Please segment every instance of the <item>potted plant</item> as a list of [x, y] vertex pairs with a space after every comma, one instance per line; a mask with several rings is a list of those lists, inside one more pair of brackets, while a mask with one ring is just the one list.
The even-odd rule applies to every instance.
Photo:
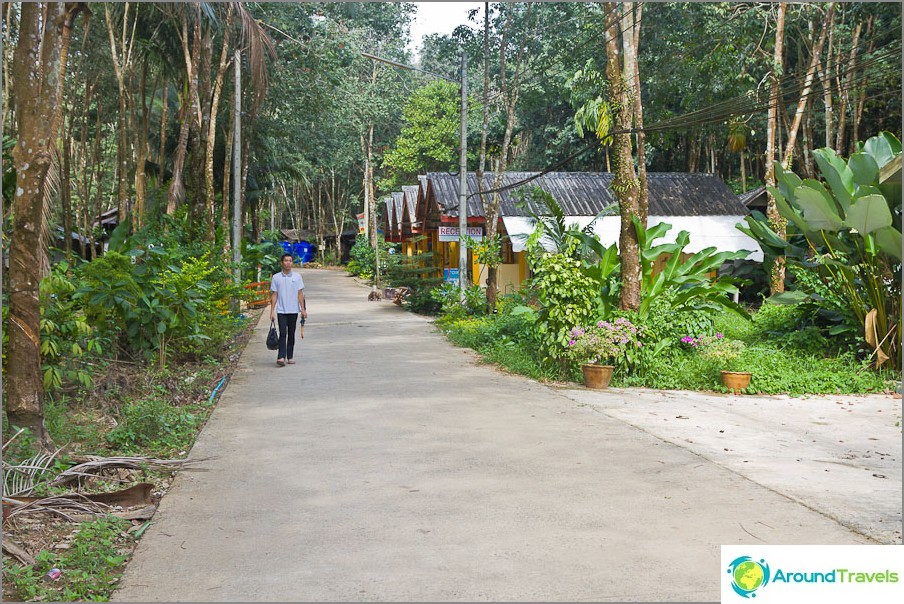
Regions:
[[712, 336], [704, 336], [699, 338], [683, 337], [682, 342], [696, 348], [699, 354], [720, 368], [721, 380], [724, 386], [737, 395], [749, 386], [752, 376], [750, 372], [738, 371], [737, 361], [745, 347], [742, 341], [726, 338], [720, 332]]
[[639, 329], [626, 318], [618, 318], [613, 321], [601, 320], [587, 327], [579, 326], [572, 328], [569, 333], [569, 340], [567, 344], [567, 356], [581, 365], [585, 384], [589, 388], [603, 389], [608, 387], [615, 365], [624, 358], [630, 347], [638, 348], [642, 345], [639, 339]]

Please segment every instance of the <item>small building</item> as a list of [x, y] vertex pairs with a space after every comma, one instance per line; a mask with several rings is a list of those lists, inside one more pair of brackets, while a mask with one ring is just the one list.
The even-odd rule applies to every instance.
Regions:
[[[497, 283], [500, 291], [515, 291], [529, 274], [523, 253], [526, 238], [535, 228], [530, 212], [542, 214], [546, 211], [528, 199], [526, 194], [535, 185], [552, 196], [566, 213], [566, 223], [583, 228], [596, 218], [593, 229], [604, 245], [618, 244], [620, 221], [617, 200], [611, 188], [614, 175], [610, 173], [562, 173], [510, 172], [503, 175], [498, 230], [504, 236], [502, 250], [503, 264], [498, 268]], [[700, 173], [648, 173], [648, 227], [664, 221], [673, 227], [661, 241], [671, 243], [682, 229], [690, 233], [690, 242], [685, 251], [692, 253], [710, 246], [722, 251], [749, 250], [751, 260], [762, 260], [762, 252], [755, 241], [735, 228], [749, 212], [722, 180], [715, 175]], [[458, 268], [459, 176], [446, 173], [428, 173], [422, 182], [416, 217], [425, 224], [425, 233], [429, 235], [439, 263], [443, 268]], [[478, 194], [476, 174], [468, 173], [467, 226], [475, 239], [483, 235], [485, 223], [483, 205]], [[485, 284], [485, 267], [470, 260], [472, 281]], [[484, 175], [484, 192], [493, 190], [494, 173]]]

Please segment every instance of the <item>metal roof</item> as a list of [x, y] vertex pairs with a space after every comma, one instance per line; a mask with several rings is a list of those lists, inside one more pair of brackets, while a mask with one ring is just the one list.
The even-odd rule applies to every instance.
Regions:
[[[502, 180], [503, 186], [514, 185], [533, 177], [533, 180], [501, 192], [500, 216], [529, 216], [529, 211], [518, 200], [534, 186], [538, 186], [556, 199], [567, 216], [594, 216], [607, 209], [612, 214], [618, 214], [617, 200], [610, 188], [614, 175], [610, 173], [588, 173], [566, 172], [549, 173], [539, 176], [540, 172], [506, 172]], [[749, 212], [738, 198], [718, 176], [704, 173], [648, 173], [648, 214], [652, 216], [742, 216]], [[427, 174], [426, 178], [432, 186], [433, 198], [444, 215], [458, 217], [459, 191], [458, 175], [433, 172]], [[471, 171], [468, 175], [468, 216], [484, 216], [483, 206], [479, 200], [476, 175]], [[484, 173], [484, 191], [493, 189], [494, 173]], [[544, 210], [531, 202], [526, 205], [538, 214]]]
[[[416, 222], [416, 219], [411, 218], [416, 216], [416, 211], [420, 189], [420, 185], [411, 185], [409, 186], [402, 186], [402, 190], [405, 200], [405, 205], [410, 221]], [[401, 215], [404, 216], [404, 211]]]
[[404, 192], [391, 192], [392, 201], [394, 208], [394, 220], [391, 225], [392, 230], [397, 233], [401, 232], [402, 214], [404, 199]]

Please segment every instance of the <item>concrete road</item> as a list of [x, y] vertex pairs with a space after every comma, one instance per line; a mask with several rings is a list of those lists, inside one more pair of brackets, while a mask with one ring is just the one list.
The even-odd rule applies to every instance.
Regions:
[[[615, 411], [629, 406], [641, 391], [602, 393], [548, 387], [477, 364], [471, 352], [450, 346], [425, 318], [410, 314], [387, 302], [367, 302], [367, 291], [341, 272], [305, 270], [309, 318], [297, 365], [278, 368], [263, 344], [269, 322], [265, 316], [191, 455], [208, 460], [209, 471], [179, 474], [139, 546], [113, 599], [120, 601], [501, 601], [719, 601], [720, 544], [858, 544], [884, 541], [885, 528], [869, 538], [871, 521], [846, 521], [842, 503], [832, 512], [806, 502], [801, 494], [746, 474], [743, 468]], [[893, 477], [900, 474], [900, 423], [896, 451], [881, 443]], [[843, 479], [819, 487], [841, 492], [849, 489]], [[660, 404], [656, 393], [643, 393], [645, 406]], [[790, 438], [791, 456], [809, 447]], [[725, 398], [725, 404], [737, 409], [739, 400]], [[896, 524], [900, 531], [900, 488]]]

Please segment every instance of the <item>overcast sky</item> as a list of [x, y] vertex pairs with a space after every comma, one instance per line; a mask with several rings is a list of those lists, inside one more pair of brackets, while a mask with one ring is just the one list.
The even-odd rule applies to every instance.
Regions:
[[467, 15], [468, 10], [477, 8], [482, 10], [484, 2], [415, 2], [418, 7], [417, 15], [411, 26], [412, 40], [410, 50], [415, 51], [421, 44], [421, 40], [425, 35], [434, 33], [449, 34], [459, 25], [468, 24]]

